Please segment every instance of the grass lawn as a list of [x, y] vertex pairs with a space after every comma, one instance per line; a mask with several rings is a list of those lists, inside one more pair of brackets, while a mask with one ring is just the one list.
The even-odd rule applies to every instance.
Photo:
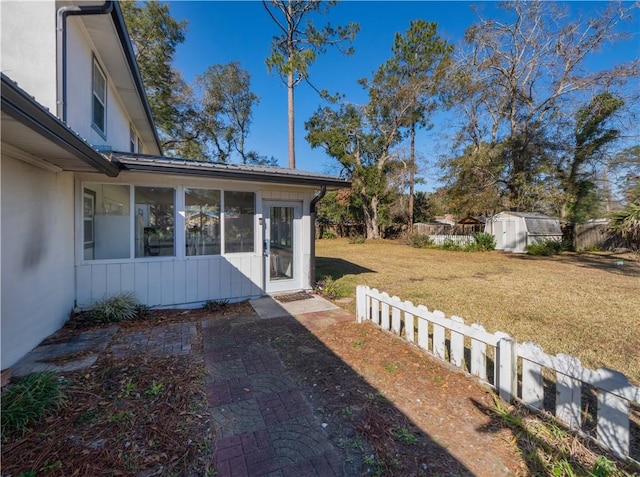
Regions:
[[[398, 242], [383, 241], [361, 244], [349, 244], [346, 239], [326, 239], [316, 241], [316, 278], [331, 276], [342, 296], [355, 296], [355, 285], [363, 284], [445, 313], [449, 318], [452, 314], [463, 317], [468, 324], [475, 322], [484, 326], [489, 332], [504, 331], [520, 342], [532, 341], [542, 346], [548, 354], [565, 353], [579, 358], [584, 365], [593, 369], [604, 366], [623, 372], [636, 384], [640, 383], [640, 264], [636, 257], [626, 256], [621, 266], [621, 258], [599, 254], [564, 254], [553, 257], [540, 257], [498, 252], [458, 252], [413, 248]], [[355, 302], [346, 306], [355, 311]]]

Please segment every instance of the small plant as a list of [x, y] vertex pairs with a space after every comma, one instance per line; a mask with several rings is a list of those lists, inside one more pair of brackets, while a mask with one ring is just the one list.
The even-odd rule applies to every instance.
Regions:
[[475, 243], [473, 245], [476, 247], [472, 247], [476, 250], [483, 251], [490, 251], [495, 250], [496, 243], [494, 235], [487, 233], [481, 232], [474, 235], [474, 239]]
[[123, 396], [127, 397], [131, 395], [136, 389], [136, 384], [131, 381], [127, 381], [127, 382], [124, 387], [122, 392]]
[[546, 240], [540, 242], [527, 245], [525, 248], [526, 253], [530, 255], [537, 256], [549, 256], [559, 254], [563, 249], [561, 241], [555, 240]]
[[594, 463], [593, 469], [591, 473], [593, 477], [608, 477], [614, 475], [618, 471], [617, 467], [614, 462], [610, 460], [604, 456], [597, 456]]
[[353, 348], [356, 349], [360, 349], [362, 348], [364, 344], [363, 341], [359, 340], [356, 340], [352, 345]]
[[60, 407], [64, 400], [64, 395], [60, 380], [55, 374], [48, 372], [31, 374], [21, 379], [9, 387], [2, 397], [1, 404], [1, 432], [3, 440], [7, 432], [15, 430], [22, 431], [23, 435], [31, 426], [37, 423], [44, 417], [53, 413]]
[[328, 231], [324, 231], [321, 236], [321, 239], [336, 239], [337, 237], [337, 236], [334, 232]]
[[402, 429], [397, 429], [392, 432], [395, 438], [406, 444], [415, 445], [418, 441], [415, 435], [406, 428], [400, 428]]
[[315, 290], [322, 295], [330, 299], [334, 299], [343, 297], [347, 296], [348, 292], [338, 283], [330, 276], [328, 275], [316, 283]]
[[203, 308], [206, 310], [210, 312], [216, 312], [221, 310], [228, 305], [229, 301], [227, 300], [208, 300], [204, 303]]
[[348, 244], [364, 244], [366, 240], [365, 236], [360, 234], [354, 233], [349, 236]]
[[164, 386], [162, 382], [157, 382], [154, 380], [149, 388], [144, 391], [144, 394], [150, 396], [155, 397], [159, 395], [162, 391], [163, 387]]
[[136, 317], [139, 319], [143, 319], [148, 317], [151, 313], [151, 307], [148, 306], [144, 304], [138, 303], [135, 305], [136, 313]]
[[133, 416], [133, 412], [130, 410], [128, 410], [124, 411], [116, 412], [109, 417], [109, 421], [112, 423], [116, 423], [128, 420]]
[[395, 363], [389, 363], [384, 366], [385, 371], [389, 372], [390, 373], [394, 372], [398, 367]]
[[93, 321], [99, 323], [114, 323], [131, 320], [138, 316], [138, 308], [139, 304], [133, 293], [129, 292], [125, 292], [103, 300], [95, 304], [93, 308], [89, 313]]
[[411, 247], [418, 248], [427, 248], [433, 246], [434, 244], [433, 240], [427, 235], [416, 233], [414, 233], [408, 236], [408, 242]]
[[452, 251], [460, 251], [464, 250], [464, 247], [452, 239], [450, 238], [445, 238], [441, 246], [442, 249]]

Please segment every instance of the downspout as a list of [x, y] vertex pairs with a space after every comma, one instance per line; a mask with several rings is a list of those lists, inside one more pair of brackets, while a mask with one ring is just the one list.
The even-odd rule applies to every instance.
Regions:
[[56, 37], [56, 69], [57, 73], [56, 84], [56, 114], [58, 118], [66, 124], [67, 120], [67, 70], [66, 66], [67, 60], [67, 43], [66, 20], [67, 16], [96, 15], [110, 14], [114, 8], [113, 1], [109, 0], [102, 5], [94, 6], [77, 6], [77, 5], [61, 7], [57, 12]]
[[315, 225], [316, 209], [316, 205], [321, 199], [325, 197], [327, 190], [326, 185], [322, 185], [319, 194], [313, 198], [310, 204], [310, 227], [311, 231], [310, 236], [311, 240], [310, 253], [309, 282], [312, 288], [315, 283], [315, 268], [316, 263], [315, 254], [315, 235], [316, 229]]

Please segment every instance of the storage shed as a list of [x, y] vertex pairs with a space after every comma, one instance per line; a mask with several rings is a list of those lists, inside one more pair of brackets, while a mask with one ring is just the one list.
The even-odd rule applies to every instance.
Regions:
[[538, 213], [505, 211], [497, 214], [487, 220], [485, 227], [485, 232], [494, 235], [496, 242], [496, 249], [501, 250], [520, 253], [524, 253], [527, 245], [550, 240], [562, 240], [562, 233], [558, 219]]

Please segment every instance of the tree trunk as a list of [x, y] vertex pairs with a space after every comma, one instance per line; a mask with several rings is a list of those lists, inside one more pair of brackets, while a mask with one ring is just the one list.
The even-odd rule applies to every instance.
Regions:
[[408, 220], [408, 233], [409, 235], [413, 233], [414, 211], [414, 197], [415, 175], [415, 124], [411, 124], [410, 151], [410, 161], [409, 170], [410, 174], [409, 187]]
[[295, 152], [294, 107], [294, 94], [293, 73], [289, 73], [287, 82], [288, 96], [288, 150], [289, 168], [295, 169]]
[[369, 199], [363, 195], [360, 196], [363, 202], [363, 213], [365, 225], [366, 237], [368, 239], [379, 239], [380, 237], [378, 222], [378, 198], [376, 197]]

